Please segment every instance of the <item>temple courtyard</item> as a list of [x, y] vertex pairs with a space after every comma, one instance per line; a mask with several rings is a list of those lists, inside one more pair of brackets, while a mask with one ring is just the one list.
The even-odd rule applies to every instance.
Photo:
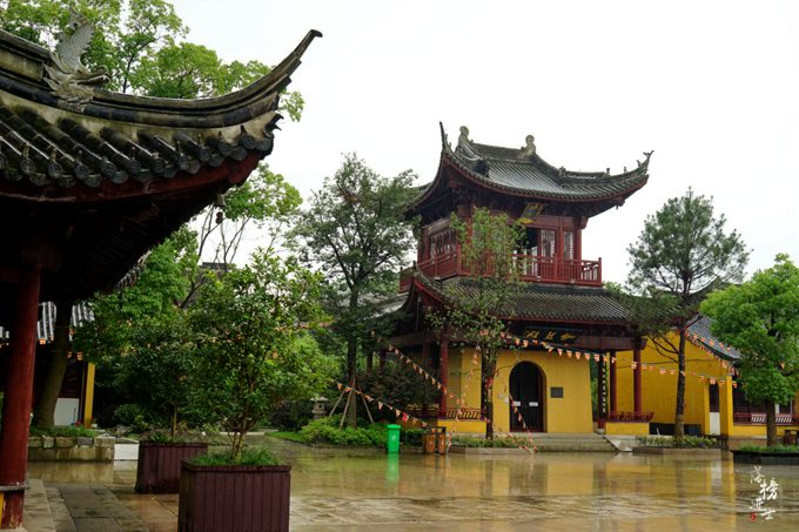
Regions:
[[[758, 472], [753, 465], [733, 464], [730, 454], [719, 458], [679, 456], [650, 456], [627, 453], [540, 453], [423, 455], [412, 451], [391, 457], [379, 451], [312, 448], [266, 438], [286, 463], [292, 464], [291, 529], [296, 530], [571, 530], [578, 531], [751, 530], [799, 530], [799, 467], [762, 466], [759, 473], [767, 484], [773, 479], [778, 487], [768, 491], [777, 497], [766, 501], [756, 513], [751, 510], [762, 488], [754, 479]], [[140, 495], [133, 492], [137, 466], [135, 460], [119, 460], [111, 464], [31, 463], [29, 472], [33, 487], [26, 501], [28, 529], [64, 531], [125, 530], [176, 531], [178, 495]], [[53, 528], [34, 528], [32, 518], [48, 504], [53, 517]]]

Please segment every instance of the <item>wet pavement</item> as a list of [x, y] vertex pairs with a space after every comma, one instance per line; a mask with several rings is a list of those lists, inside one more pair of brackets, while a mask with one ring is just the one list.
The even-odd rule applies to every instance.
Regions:
[[[295, 530], [453, 530], [561, 530], [588, 531], [799, 530], [799, 466], [763, 466], [761, 471], [767, 482], [773, 477], [778, 486], [776, 500], [767, 501], [763, 508], [775, 510], [770, 521], [757, 512], [751, 520], [751, 507], [761, 488], [751, 480], [753, 465], [734, 465], [730, 459], [656, 456], [636, 456], [629, 453], [559, 453], [439, 456], [410, 453], [393, 458], [379, 452], [371, 453], [312, 448], [270, 440], [282, 459], [293, 466], [291, 528]], [[30, 478], [42, 478], [46, 486], [83, 485], [85, 491], [107, 489], [122, 507], [135, 513], [147, 529], [158, 531], [176, 530], [177, 495], [134, 495], [135, 461], [110, 464], [75, 464], [31, 463]], [[118, 530], [141, 530], [133, 520]]]

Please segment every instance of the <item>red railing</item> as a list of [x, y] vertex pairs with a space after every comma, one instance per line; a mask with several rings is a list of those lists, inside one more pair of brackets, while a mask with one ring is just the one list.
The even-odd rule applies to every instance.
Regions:
[[609, 412], [607, 416], [607, 422], [650, 422], [655, 412], [620, 412]]
[[[485, 412], [479, 408], [461, 408], [460, 410], [456, 408], [447, 409], [446, 419], [455, 419], [457, 414], [457, 419], [462, 420], [481, 420], [485, 418]], [[439, 406], [435, 405], [428, 405], [422, 408], [416, 407], [408, 408], [407, 413], [415, 417], [422, 419], [435, 419], [439, 418]]]
[[[514, 254], [513, 257], [523, 281], [598, 286], [602, 286], [601, 260], [575, 260], [523, 254]], [[459, 264], [459, 256], [455, 251], [420, 262], [418, 266], [421, 272], [432, 278], [446, 278], [459, 274], [468, 275], [468, 271]]]
[[550, 257], [521, 254], [515, 254], [514, 258], [520, 270], [522, 279], [526, 281], [532, 281], [602, 286], [601, 268], [601, 260], [584, 260], [562, 259], [555, 257]]
[[[733, 414], [733, 420], [735, 424], [766, 424], [766, 413], [762, 412], [745, 412], [747, 413], [737, 412]], [[776, 414], [776, 423], [779, 425], [795, 425], [799, 424], [799, 415], [787, 413], [789, 414]]]

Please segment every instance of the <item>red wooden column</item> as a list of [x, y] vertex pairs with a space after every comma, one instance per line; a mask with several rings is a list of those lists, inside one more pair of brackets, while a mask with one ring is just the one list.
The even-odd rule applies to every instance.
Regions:
[[633, 359], [636, 364], [633, 374], [634, 374], [633, 390], [634, 400], [634, 411], [637, 417], [642, 413], [642, 378], [641, 355], [641, 351], [640, 347], [636, 347], [633, 352]]
[[33, 376], [40, 283], [40, 267], [36, 266], [23, 266], [14, 302], [11, 335], [11, 344], [3, 405], [3, 424], [0, 433], [0, 488], [3, 492], [3, 506], [0, 512], [0, 529], [12, 529], [21, 528], [23, 516], [24, 490], [26, 485], [26, 472], [28, 452], [27, 444], [33, 393]]
[[598, 428], [604, 428], [605, 424], [605, 365], [604, 358], [601, 357], [597, 367], [597, 424]]
[[609, 374], [610, 400], [609, 399], [610, 404], [609, 411], [614, 413], [617, 412], [617, 376], [615, 359], [616, 361], [616, 354], [613, 350], [609, 352], [610, 358]]
[[449, 346], [449, 342], [448, 337], [445, 336], [441, 338], [439, 353], [439, 370], [438, 379], [443, 387], [440, 394], [439, 407], [439, 418], [446, 418], [447, 414], [447, 396], [446, 392], [448, 372]]

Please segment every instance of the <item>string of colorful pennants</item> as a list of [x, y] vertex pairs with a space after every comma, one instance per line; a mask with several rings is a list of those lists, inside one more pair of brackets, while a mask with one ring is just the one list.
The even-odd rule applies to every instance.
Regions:
[[[606, 354], [601, 354], [565, 346], [532, 339], [526, 339], [504, 334], [505, 341], [526, 348], [530, 345], [540, 345], [550, 353], [557, 352], [560, 357], [566, 354], [569, 359], [573, 357], [577, 360], [584, 358], [587, 362], [593, 358], [596, 362], [602, 361], [617, 364], [617, 359]], [[697, 377], [701, 383], [706, 380], [711, 384], [723, 385], [728, 381], [732, 384], [733, 388], [737, 388], [737, 382], [733, 380], [731, 376], [726, 379], [691, 371], [681, 371], [682, 376]], [[657, 369], [659, 375], [676, 375], [677, 369], [657, 368], [657, 364], [640, 362], [642, 371], [653, 371]], [[720, 365], [728, 372], [738, 373], [733, 366], [723, 361], [719, 361]], [[629, 367], [634, 370], [639, 366], [637, 362], [631, 360]], [[691, 340], [692, 335], [686, 335]], [[716, 356], [712, 352], [708, 351], [711, 355]]]
[[334, 381], [338, 389], [346, 393], [353, 392], [361, 396], [370, 403], [376, 402], [379, 410], [387, 409], [389, 413], [394, 413], [398, 419], [400, 419], [404, 422], [409, 422], [413, 424], [419, 424], [422, 428], [426, 428], [430, 425], [424, 421], [385, 402], [378, 400], [359, 390], [343, 384], [337, 381]]

